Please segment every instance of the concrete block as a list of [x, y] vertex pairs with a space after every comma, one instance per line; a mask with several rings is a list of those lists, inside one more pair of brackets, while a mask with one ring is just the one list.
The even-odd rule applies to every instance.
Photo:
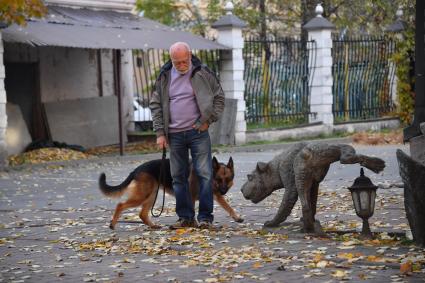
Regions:
[[246, 133], [244, 132], [236, 132], [235, 135], [235, 144], [238, 145], [242, 145], [246, 143]]
[[237, 110], [240, 111], [245, 111], [246, 109], [246, 101], [243, 99], [238, 99], [237, 106]]
[[[0, 103], [0, 128], [5, 130], [7, 126], [7, 122], [6, 105], [4, 103]], [[4, 137], [0, 136], [0, 139], [4, 139]]]
[[316, 105], [310, 105], [310, 108], [311, 112], [322, 113], [332, 113], [332, 104], [318, 104]]
[[313, 92], [310, 96], [310, 105], [321, 105], [323, 103], [322, 100], [322, 95], [313, 95]]
[[234, 49], [226, 50], [221, 50], [220, 53], [220, 59], [223, 60], [230, 60], [239, 59], [243, 60], [243, 49], [241, 48], [232, 48]]
[[229, 144], [233, 145], [235, 143], [234, 138], [236, 115], [237, 100], [225, 98], [225, 107], [223, 112], [219, 120], [211, 125], [209, 132], [211, 137], [211, 142], [214, 144]]
[[6, 145], [6, 149], [9, 155], [16, 154], [23, 152], [27, 145], [31, 143], [32, 139], [22, 114], [21, 110], [19, 106], [11, 103], [7, 103], [6, 107], [7, 113], [7, 128], [5, 137]]
[[314, 117], [315, 119], [314, 121], [310, 121], [312, 122], [310, 123], [321, 122], [326, 125], [333, 125], [334, 121], [333, 119], [333, 115], [331, 115], [323, 113], [319, 113]]
[[244, 99], [244, 93], [241, 91], [225, 91], [225, 97], [227, 98], [240, 100]]
[[243, 80], [243, 75], [244, 77], [243, 71], [229, 70], [220, 70], [220, 79], [223, 81], [239, 80]]
[[316, 43], [316, 48], [319, 49], [325, 48], [326, 49], [331, 49], [333, 43], [331, 38], [321, 37], [317, 37], [319, 38], [314, 38], [314, 39]]
[[234, 59], [232, 60], [227, 60], [221, 61], [221, 64], [220, 71], [222, 70], [226, 71], [233, 70], [238, 70], [243, 71], [244, 69], [244, 63], [243, 59]]
[[328, 86], [332, 87], [332, 85], [330, 80], [331, 78], [333, 83], [333, 77], [331, 72], [331, 68], [327, 67], [320, 67], [318, 68], [314, 68], [310, 69], [310, 76], [313, 76], [311, 83], [318, 87], [323, 86]]
[[0, 141], [0, 171], [1, 171], [8, 165], [7, 158], [7, 152], [5, 148], [5, 142]]
[[327, 75], [323, 73], [321, 73], [316, 70], [314, 70], [313, 79], [311, 82], [310, 86], [315, 87], [329, 86], [332, 87], [333, 83], [333, 77], [331, 74]]
[[237, 111], [236, 114], [236, 120], [237, 122], [241, 122], [245, 121], [245, 112], [241, 111]]
[[90, 98], [83, 99], [44, 103], [45, 107], [48, 123], [53, 140], [61, 142], [65, 142], [71, 144], [77, 144], [86, 147], [90, 147], [114, 144], [119, 143], [118, 118], [117, 97], [113, 96], [104, 97]]
[[3, 80], [0, 79], [0, 104], [6, 104], [7, 101], [6, 96], [6, 91], [5, 91], [3, 87], [2, 89], [3, 84]]
[[[330, 48], [318, 48], [316, 51], [316, 55], [324, 56], [325, 57], [332, 57], [332, 51], [331, 53], [332, 49]], [[316, 56], [318, 57], [320, 56]]]
[[316, 66], [312, 68], [311, 69], [311, 74], [315, 76], [313, 77], [317, 77], [321, 79], [324, 77], [328, 77], [332, 76], [332, 70], [331, 66]]
[[293, 138], [295, 139], [312, 137], [317, 136], [322, 133], [331, 132], [332, 128], [327, 125], [313, 125], [315, 126], [310, 126], [298, 128], [279, 130], [274, 130], [258, 132], [247, 132], [246, 137], [246, 142], [263, 141], [274, 141], [284, 139]]
[[334, 131], [337, 132], [350, 132], [350, 133], [354, 132], [387, 129], [396, 129], [400, 127], [400, 122], [398, 118], [392, 118], [394, 119], [389, 119], [378, 121], [365, 122], [365, 121], [349, 123], [339, 124], [334, 126]]
[[5, 77], [5, 69], [4, 65], [0, 63], [0, 80], [3, 80]]
[[425, 165], [425, 137], [424, 135], [420, 135], [409, 140], [410, 146], [410, 154], [412, 158], [413, 159], [420, 163]]
[[243, 49], [241, 48], [233, 48], [232, 51], [232, 59], [236, 60], [240, 59], [238, 60], [243, 60]]
[[332, 105], [333, 103], [333, 95], [324, 95], [322, 99], [323, 104]]
[[242, 30], [238, 28], [233, 28], [229, 29], [224, 29], [219, 31], [217, 39], [217, 42], [231, 48], [243, 48], [244, 44], [244, 40], [242, 36]]
[[316, 96], [332, 95], [332, 87], [330, 86], [316, 86], [311, 88], [311, 97]]
[[245, 89], [245, 85], [243, 80], [238, 80], [240, 81], [221, 81], [221, 83], [222, 87], [225, 92], [242, 91], [242, 93]]
[[247, 129], [246, 121], [245, 120], [243, 121], [236, 121], [235, 127], [235, 131], [238, 132], [245, 132]]
[[323, 56], [325, 55], [318, 54], [317, 58], [316, 59], [316, 66], [317, 68], [322, 67], [327, 67], [331, 68], [332, 66], [332, 57], [328, 56]]

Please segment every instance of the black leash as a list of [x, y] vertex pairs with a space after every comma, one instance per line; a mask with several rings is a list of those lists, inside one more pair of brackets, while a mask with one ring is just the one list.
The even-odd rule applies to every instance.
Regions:
[[[153, 204], [151, 208], [151, 215], [156, 218], [160, 216], [163, 212], [165, 203], [165, 189], [164, 185], [165, 183], [166, 157], [166, 149], [164, 145], [163, 150], [163, 152], [161, 162], [161, 166], [160, 170], [159, 179], [158, 185], [155, 197]], [[162, 182], [163, 186], [163, 198], [161, 210], [159, 213], [160, 214], [155, 215], [153, 211], [158, 195], [159, 189]]]

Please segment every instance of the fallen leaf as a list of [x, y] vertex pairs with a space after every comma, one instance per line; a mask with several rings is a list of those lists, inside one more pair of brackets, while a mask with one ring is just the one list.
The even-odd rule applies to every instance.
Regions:
[[400, 265], [400, 273], [404, 275], [406, 275], [410, 274], [413, 270], [412, 266], [412, 262], [409, 260], [405, 262]]

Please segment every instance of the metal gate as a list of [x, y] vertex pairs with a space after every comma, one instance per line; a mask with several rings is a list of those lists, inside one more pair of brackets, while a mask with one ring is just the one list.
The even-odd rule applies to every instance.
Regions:
[[393, 84], [395, 73], [395, 66], [391, 63], [390, 58], [395, 51], [396, 46], [394, 41], [390, 39], [382, 37], [353, 37], [341, 40], [337, 39], [337, 35], [334, 35], [332, 52], [333, 64], [332, 70], [333, 76], [333, 112], [335, 123], [349, 121], [380, 118], [389, 114], [395, 109], [392, 97], [395, 91]]
[[251, 39], [245, 40], [245, 46], [243, 51], [243, 55], [245, 63], [245, 71], [244, 75], [245, 85], [245, 90], [246, 112], [245, 117], [248, 125], [269, 125], [282, 126], [307, 123], [310, 112], [309, 101], [310, 90], [309, 83], [312, 79], [312, 74], [309, 73], [309, 67], [315, 59], [315, 43], [312, 41], [302, 41], [284, 38], [273, 40]]

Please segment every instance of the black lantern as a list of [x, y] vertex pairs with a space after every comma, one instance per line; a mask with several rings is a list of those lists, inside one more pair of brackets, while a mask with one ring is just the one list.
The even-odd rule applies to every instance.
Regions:
[[353, 203], [357, 214], [363, 221], [363, 225], [361, 235], [360, 237], [364, 239], [369, 239], [373, 238], [369, 225], [368, 219], [373, 215], [374, 211], [376, 192], [377, 186], [374, 185], [368, 177], [364, 176], [364, 171], [361, 167], [360, 173], [360, 177], [356, 178], [352, 186], [348, 188], [350, 191], [353, 199]]

